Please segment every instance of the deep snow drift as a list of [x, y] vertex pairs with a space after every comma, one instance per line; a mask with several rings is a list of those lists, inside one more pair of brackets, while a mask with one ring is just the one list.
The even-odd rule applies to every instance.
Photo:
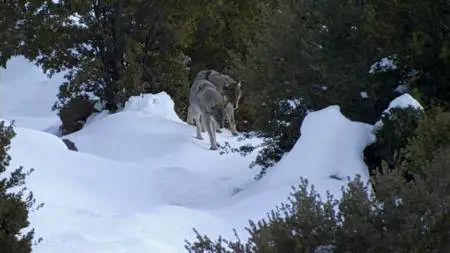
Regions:
[[[299, 177], [307, 177], [321, 194], [328, 190], [338, 196], [347, 176], [353, 177], [357, 173], [367, 179], [367, 169], [362, 159], [362, 151], [374, 138], [371, 125], [350, 121], [341, 114], [338, 106], [330, 106], [319, 111], [310, 113], [305, 119], [300, 130], [302, 135], [292, 150], [260, 181], [254, 181], [254, 176], [259, 172], [248, 168], [249, 163], [255, 158], [256, 152], [244, 158], [233, 153], [223, 155], [210, 150], [206, 134], [204, 140], [195, 140], [195, 129], [178, 118], [173, 109], [174, 103], [166, 93], [150, 94], [130, 98], [123, 111], [110, 115], [103, 113], [92, 116], [83, 129], [66, 137], [75, 142], [80, 152], [69, 151], [58, 137], [42, 131], [56, 123], [48, 118], [56, 116], [47, 106], [55, 100], [54, 91], [43, 92], [39, 79], [32, 76], [28, 79], [24, 76], [19, 81], [2, 77], [1, 83], [2, 117], [9, 120], [27, 118], [16, 128], [17, 136], [13, 139], [11, 153], [13, 160], [12, 167], [22, 166], [36, 169], [27, 180], [27, 187], [33, 191], [38, 201], [46, 203], [44, 208], [32, 213], [30, 219], [38, 235], [45, 240], [34, 249], [36, 253], [77, 252], [90, 253], [109, 252], [184, 252], [184, 239], [194, 238], [193, 227], [215, 239], [220, 234], [232, 239], [233, 228], [237, 229], [242, 239], [246, 239], [244, 227], [249, 219], [257, 220], [265, 217], [266, 212], [287, 199], [291, 186], [299, 183]], [[240, 141], [227, 130], [216, 138], [219, 144], [229, 143], [234, 147], [248, 143], [257, 144], [262, 140], [254, 139]], [[30, 65], [23, 62], [17, 65], [11, 64], [9, 69], [1, 74], [30, 69]], [[30, 83], [30, 90], [26, 96], [14, 88], [21, 83]]]

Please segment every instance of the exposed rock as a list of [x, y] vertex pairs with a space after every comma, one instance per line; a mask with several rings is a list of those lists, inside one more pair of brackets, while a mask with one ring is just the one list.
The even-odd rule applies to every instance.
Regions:
[[76, 146], [75, 143], [70, 140], [66, 138], [65, 138], [61, 140], [65, 143], [69, 150], [75, 151], [79, 151], [78, 150]]
[[62, 135], [70, 134], [81, 129], [83, 126], [87, 118], [95, 111], [94, 107], [94, 103], [85, 98], [81, 97], [77, 97], [70, 100], [64, 107], [59, 110], [59, 116], [62, 122], [61, 131]]

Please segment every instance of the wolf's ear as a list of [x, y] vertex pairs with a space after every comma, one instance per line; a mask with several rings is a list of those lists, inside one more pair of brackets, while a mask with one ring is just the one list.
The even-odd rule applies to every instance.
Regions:
[[239, 80], [237, 85], [240, 89], [242, 87], [241, 80]]

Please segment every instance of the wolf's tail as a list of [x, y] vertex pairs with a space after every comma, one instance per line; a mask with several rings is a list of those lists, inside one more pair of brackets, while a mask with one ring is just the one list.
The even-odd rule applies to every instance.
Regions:
[[194, 120], [191, 106], [189, 104], [187, 114], [187, 123], [191, 125], [194, 125]]

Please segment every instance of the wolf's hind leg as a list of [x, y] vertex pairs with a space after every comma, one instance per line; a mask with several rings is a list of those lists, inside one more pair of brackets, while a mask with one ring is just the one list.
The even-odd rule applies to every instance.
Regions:
[[200, 140], [203, 140], [201, 133], [202, 121], [201, 123], [200, 115], [196, 115], [195, 119], [196, 123], [196, 138]]
[[187, 120], [186, 120], [189, 125], [194, 125], [194, 119], [192, 111], [192, 107], [193, 106], [189, 105], [187, 113]]

